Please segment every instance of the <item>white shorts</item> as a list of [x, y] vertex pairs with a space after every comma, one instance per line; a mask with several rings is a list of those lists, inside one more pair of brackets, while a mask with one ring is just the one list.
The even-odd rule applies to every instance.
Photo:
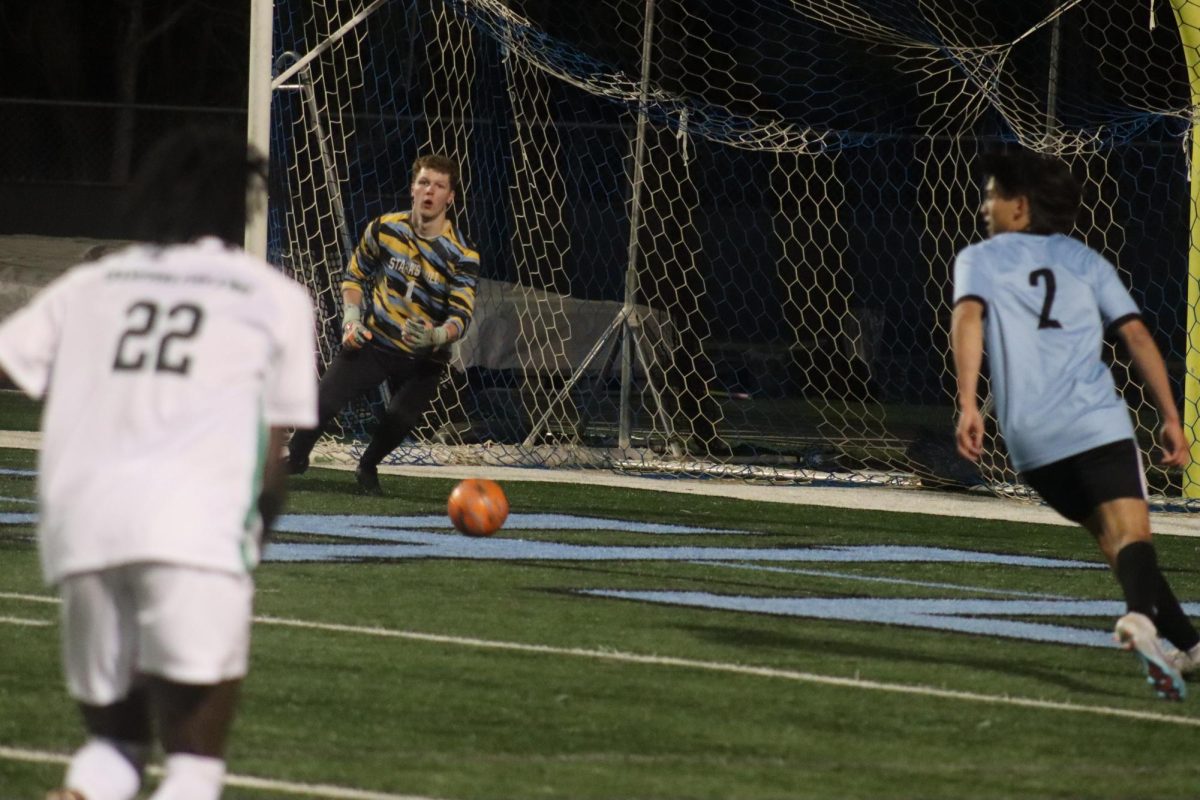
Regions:
[[61, 582], [63, 663], [69, 691], [74, 699], [90, 705], [109, 705], [125, 697], [138, 674], [152, 675], [178, 683], [208, 685], [246, 676], [254, 586], [249, 575], [154, 563], [142, 563], [68, 576]]

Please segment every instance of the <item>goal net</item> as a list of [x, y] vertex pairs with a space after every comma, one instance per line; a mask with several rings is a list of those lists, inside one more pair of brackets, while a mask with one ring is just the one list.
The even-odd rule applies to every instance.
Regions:
[[[1115, 262], [1157, 334], [1178, 393], [1183, 389], [1187, 343], [1190, 93], [1179, 20], [1167, 3], [756, 0], [702, 4], [683, 0], [354, 0], [279, 0], [276, 5], [269, 258], [309, 286], [320, 311], [322, 363], [328, 363], [339, 340], [340, 273], [364, 226], [377, 214], [409, 208], [410, 166], [417, 155], [442, 151], [462, 163], [456, 218], [483, 258], [475, 317], [424, 425], [392, 457], [405, 462], [565, 465], [787, 481], [817, 480], [990, 487], [997, 492], [1023, 493], [991, 427], [986, 457], [977, 468], [953, 456], [953, 385], [948, 352], [952, 260], [958, 250], [980, 238], [978, 154], [1009, 144], [1061, 155], [1085, 182], [1085, 210], [1075, 233]], [[350, 455], [366, 438], [380, 398], [370, 398], [341, 416], [326, 451]], [[1153, 407], [1120, 365], [1116, 370], [1148, 452], [1157, 422]], [[1154, 468], [1149, 477], [1156, 494], [1180, 495], [1182, 476]]]

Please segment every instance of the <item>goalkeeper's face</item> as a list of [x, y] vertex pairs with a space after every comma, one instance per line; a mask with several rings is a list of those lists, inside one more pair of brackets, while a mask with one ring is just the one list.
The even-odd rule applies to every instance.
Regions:
[[445, 216], [454, 198], [454, 192], [451, 186], [451, 179], [448, 174], [427, 168], [422, 168], [415, 177], [412, 186], [413, 211], [425, 222], [437, 221]]

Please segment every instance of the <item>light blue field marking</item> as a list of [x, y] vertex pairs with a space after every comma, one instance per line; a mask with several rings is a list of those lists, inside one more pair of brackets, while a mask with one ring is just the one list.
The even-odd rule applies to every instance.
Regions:
[[[704, 592], [579, 590], [578, 595], [717, 610], [891, 625], [1093, 647], [1112, 647], [1109, 632], [1007, 619], [1002, 617], [1058, 616], [1063, 617], [1102, 617], [1110, 621], [1125, 611], [1117, 601], [1089, 601], [1035, 593], [775, 566], [770, 563], [937, 563], [982, 564], [1058, 569], [1107, 569], [1102, 563], [933, 547], [891, 545], [776, 547], [580, 545], [515, 538], [522, 531], [553, 531], [565, 538], [578, 531], [637, 533], [652, 535], [752, 536], [751, 532], [551, 514], [521, 515], [511, 515], [503, 535], [475, 539], [453, 532], [444, 516], [283, 515], [277, 528], [284, 532], [325, 536], [349, 541], [332, 543], [271, 543], [262, 560], [280, 562], [326, 562], [351, 560], [432, 558], [507, 561], [669, 561], [817, 576], [835, 579], [1004, 595], [1020, 599], [936, 599], [814, 598], [727, 596]], [[38, 517], [32, 513], [0, 513], [0, 524], [33, 525]], [[1200, 612], [1200, 604], [1188, 609], [1193, 614]]]
[[[276, 531], [379, 540], [410, 541], [411, 537], [433, 532], [457, 534], [446, 515], [388, 516], [356, 515], [311, 515], [285, 514], [277, 521]], [[507, 519], [506, 530], [616, 531], [654, 535], [680, 535], [761, 536], [766, 534], [759, 532], [619, 520], [568, 515], [542, 514], [514, 514]], [[0, 524], [37, 524], [36, 514], [0, 514]]]
[[[1124, 603], [1117, 601], [1073, 600], [1036, 601], [1024, 600], [858, 598], [806, 598], [731, 596], [702, 592], [599, 590], [575, 590], [579, 594], [660, 604], [814, 619], [871, 623], [994, 636], [1031, 641], [1110, 648], [1115, 646], [1110, 632], [1057, 625], [993, 618], [1013, 616], [1092, 617], [1114, 620], [1126, 612]], [[1185, 611], [1193, 617], [1200, 613], [1200, 604], [1184, 604]]]
[[[576, 545], [505, 537], [472, 538], [453, 533], [432, 532], [418, 528], [432, 527], [444, 530], [449, 527], [445, 516], [403, 517], [334, 515], [285, 515], [277, 525], [278, 531], [389, 542], [355, 544], [271, 543], [265, 551], [263, 561], [304, 561], [437, 558], [524, 561], [717, 561], [866, 563], [871, 562], [972, 563], [1054, 568], [1095, 569], [1101, 565], [1081, 561], [925, 547], [893, 546], [753, 548], [697, 546], [626, 546]], [[752, 535], [741, 531], [651, 524], [565, 515], [517, 515], [512, 515], [503, 531], [538, 530], [578, 530], [635, 532]]]
[[263, 561], [333, 561], [375, 559], [446, 558], [477, 560], [542, 561], [677, 561], [701, 562], [737, 560], [771, 562], [873, 563], [934, 563], [987, 564], [1049, 568], [1080, 569], [1103, 568], [1091, 563], [933, 548], [902, 548], [867, 546], [852, 548], [774, 548], [591, 546], [497, 538], [471, 540], [461, 536], [396, 532], [396, 544], [330, 544], [274, 543], [268, 545]]
[[[378, 533], [394, 530], [423, 529], [447, 532], [454, 531], [446, 515], [392, 516], [345, 515], [310, 515], [288, 514], [281, 517], [276, 529], [302, 533], [319, 533], [325, 535], [359, 535], [365, 538], [386, 538]], [[713, 535], [765, 535], [758, 532], [621, 520], [561, 514], [511, 514], [505, 524], [504, 531], [525, 530], [618, 531], [632, 533], [674, 535], [700, 534]]]
[[28, 504], [37, 505], [37, 499], [5, 496], [0, 496], [0, 502], [8, 502], [22, 504]]
[[31, 469], [5, 468], [0, 467], [0, 476], [36, 477], [37, 473], [36, 470]]
[[[516, 561], [635, 561], [889, 563], [941, 563], [986, 564], [1058, 569], [1104, 569], [1102, 565], [1084, 561], [931, 547], [887, 545], [748, 548], [716, 546], [610, 546], [527, 540], [499, 535], [486, 538], [471, 538], [453, 532], [446, 517], [438, 515], [406, 516], [308, 515], [283, 515], [276, 526], [280, 532], [317, 535], [353, 540], [367, 540], [360, 543], [269, 543], [263, 561], [296, 562], [433, 558]], [[754, 536], [751, 532], [552, 514], [512, 515], [503, 532], [516, 534], [523, 530], [576, 531], [617, 531], [625, 533]], [[0, 513], [0, 524], [33, 524], [37, 520], [34, 514]]]
[[1003, 589], [996, 589], [939, 582], [921, 581], [889, 577], [860, 575], [849, 573], [820, 570], [812, 570], [741, 563], [703, 562], [691, 562], [711, 566], [718, 566], [737, 569], [833, 578], [845, 580], [929, 588], [946, 589], [976, 593], [1050, 600], [1068, 600], [1075, 599], [1068, 596]]

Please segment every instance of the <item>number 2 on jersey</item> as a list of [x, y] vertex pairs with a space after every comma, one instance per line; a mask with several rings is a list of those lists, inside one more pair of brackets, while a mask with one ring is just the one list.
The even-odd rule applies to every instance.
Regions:
[[1048, 268], [1041, 268], [1030, 272], [1029, 281], [1030, 286], [1036, 287], [1040, 278], [1044, 278], [1045, 286], [1045, 296], [1038, 323], [1038, 329], [1062, 329], [1061, 323], [1050, 316], [1056, 292], [1056, 283], [1053, 271]]
[[189, 303], [180, 303], [170, 308], [165, 314], [166, 320], [160, 330], [155, 326], [161, 315], [159, 306], [153, 302], [144, 300], [133, 303], [125, 312], [130, 324], [119, 338], [113, 366], [113, 371], [138, 371], [148, 364], [150, 355], [154, 353], [152, 368], [155, 372], [162, 372], [187, 375], [191, 365], [191, 356], [177, 352], [176, 343], [190, 339], [198, 333], [203, 317], [202, 308]]

